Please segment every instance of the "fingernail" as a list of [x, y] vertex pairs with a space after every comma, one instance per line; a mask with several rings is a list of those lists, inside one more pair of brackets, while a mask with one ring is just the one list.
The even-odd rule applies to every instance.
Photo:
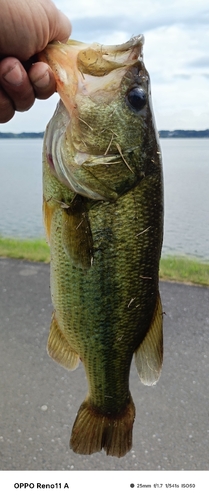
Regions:
[[20, 86], [22, 84], [23, 80], [23, 74], [20, 67], [18, 63], [17, 63], [5, 73], [3, 75], [4, 80], [8, 83], [16, 86]]
[[48, 86], [50, 82], [50, 76], [48, 71], [46, 71], [44, 75], [39, 79], [34, 82], [34, 85], [39, 88], [43, 88], [48, 87]]

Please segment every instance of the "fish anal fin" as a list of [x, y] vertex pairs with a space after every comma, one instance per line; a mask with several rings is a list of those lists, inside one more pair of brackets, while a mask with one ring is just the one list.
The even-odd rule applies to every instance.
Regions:
[[160, 296], [159, 294], [153, 318], [149, 329], [144, 339], [138, 348], [135, 352], [135, 361], [140, 380], [143, 384], [148, 385], [153, 385], [157, 382], [160, 377], [163, 359], [163, 316]]
[[132, 431], [135, 415], [135, 406], [130, 395], [130, 400], [123, 412], [119, 415], [114, 417], [100, 413], [92, 407], [88, 398], [83, 402], [78, 412], [72, 431], [70, 442], [70, 447], [76, 453], [85, 455], [89, 455], [100, 451], [103, 447], [107, 455], [122, 457], [132, 448]]
[[47, 350], [50, 357], [61, 365], [69, 370], [75, 370], [79, 363], [79, 357], [77, 353], [71, 348], [68, 342], [61, 331], [58, 325], [54, 314], [53, 313], [51, 324], [49, 337], [48, 339]]

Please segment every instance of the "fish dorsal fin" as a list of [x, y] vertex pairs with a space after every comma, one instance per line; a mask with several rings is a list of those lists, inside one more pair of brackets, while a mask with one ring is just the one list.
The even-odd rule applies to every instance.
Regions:
[[50, 357], [61, 365], [69, 370], [75, 370], [79, 363], [79, 357], [75, 351], [71, 348], [68, 342], [61, 331], [58, 325], [54, 314], [53, 313], [51, 324], [49, 337], [48, 339], [47, 350]]
[[156, 306], [154, 315], [149, 329], [144, 339], [137, 350], [135, 352], [135, 361], [140, 380], [143, 384], [148, 385], [154, 385], [158, 380], [160, 376], [162, 366], [163, 358], [163, 316], [160, 296], [159, 294]]

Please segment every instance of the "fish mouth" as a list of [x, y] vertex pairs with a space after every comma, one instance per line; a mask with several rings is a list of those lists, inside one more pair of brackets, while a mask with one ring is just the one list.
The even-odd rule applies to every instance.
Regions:
[[114, 85], [115, 76], [114, 71], [120, 72], [124, 74], [127, 68], [135, 64], [137, 60], [143, 59], [143, 49], [144, 39], [143, 35], [139, 35], [132, 38], [128, 41], [120, 45], [111, 45], [107, 46], [96, 43], [88, 44], [74, 40], [70, 40], [65, 44], [58, 42], [52, 42], [38, 55], [38, 59], [47, 63], [51, 68], [54, 74], [57, 86], [57, 90], [66, 108], [69, 112], [70, 116], [76, 115], [78, 111], [76, 105], [76, 95], [80, 93], [85, 95], [89, 95], [96, 92], [101, 87], [100, 76], [106, 78], [102, 88]]
[[[79, 111], [80, 101], [85, 97], [89, 97], [94, 101], [100, 98], [101, 91], [103, 103], [107, 103], [108, 99], [113, 99], [117, 94], [121, 81], [127, 70], [143, 57], [142, 50], [144, 39], [142, 34], [123, 44], [106, 46], [94, 43], [90, 45], [84, 43], [71, 40], [64, 44], [57, 42], [50, 43], [43, 52], [39, 55], [39, 59], [49, 64], [54, 73], [57, 85], [57, 90], [61, 98], [54, 115], [47, 128], [45, 138], [47, 159], [53, 173], [59, 181], [75, 192], [92, 199], [113, 201], [117, 199], [119, 195], [116, 189], [97, 177], [94, 167], [99, 166], [107, 170], [110, 165], [115, 165], [122, 162], [128, 170], [129, 166], [124, 157], [124, 153], [128, 153], [134, 148], [128, 148], [122, 153], [118, 144], [115, 152], [108, 153], [108, 146], [97, 154], [92, 154], [90, 145], [86, 142], [86, 138], [81, 131], [82, 118]], [[136, 182], [136, 176], [130, 167], [129, 174], [132, 178], [132, 183]]]

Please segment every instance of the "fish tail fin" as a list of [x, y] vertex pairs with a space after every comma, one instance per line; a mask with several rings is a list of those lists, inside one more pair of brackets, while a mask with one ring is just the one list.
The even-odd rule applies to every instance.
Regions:
[[47, 345], [47, 351], [50, 357], [58, 363], [64, 367], [70, 370], [75, 370], [79, 363], [79, 357], [77, 353], [72, 349], [59, 327], [54, 314], [53, 313], [51, 323], [50, 332]]
[[92, 407], [92, 406], [88, 397], [82, 404], [78, 412], [72, 431], [70, 442], [70, 447], [76, 453], [86, 455], [101, 451], [102, 447], [106, 452], [106, 454], [118, 457], [124, 456], [132, 448], [132, 431], [135, 415], [135, 407], [132, 399], [130, 395], [130, 400], [125, 409], [121, 414], [113, 417], [100, 413]]
[[144, 384], [150, 386], [156, 384], [159, 378], [160, 377], [163, 359], [163, 315], [161, 302], [160, 295], [158, 295], [158, 299], [156, 305], [155, 311], [153, 317], [150, 327], [144, 339], [138, 348], [135, 352], [135, 361], [140, 380]]

